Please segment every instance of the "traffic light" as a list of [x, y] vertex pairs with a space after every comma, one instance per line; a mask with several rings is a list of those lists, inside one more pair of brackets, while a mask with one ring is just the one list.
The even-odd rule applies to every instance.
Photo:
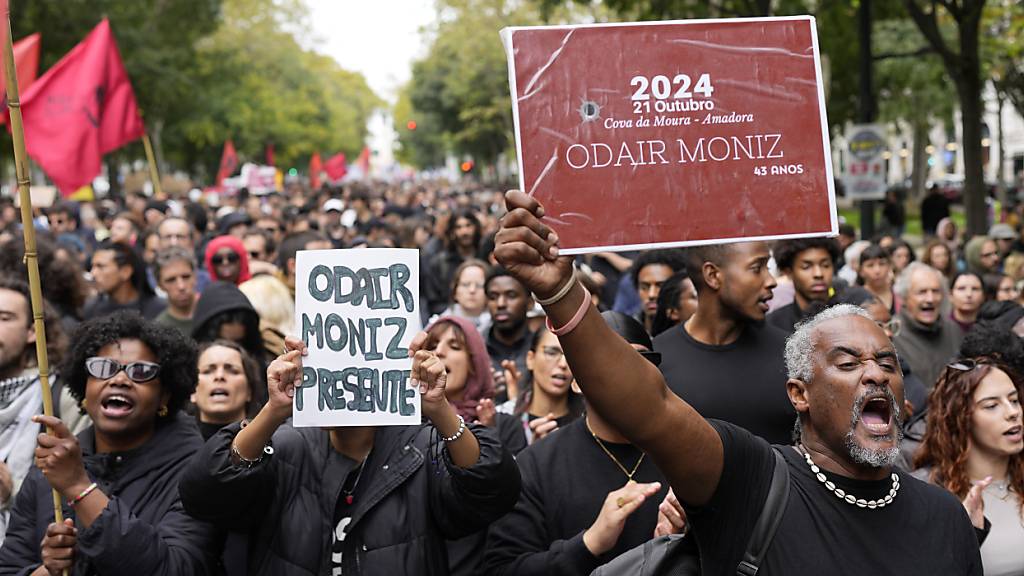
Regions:
[[410, 131], [415, 131], [417, 127], [417, 123], [413, 120], [409, 120], [406, 125], [407, 129]]
[[472, 161], [465, 161], [461, 163], [461, 168], [462, 172], [467, 173], [473, 170], [474, 166], [474, 162]]

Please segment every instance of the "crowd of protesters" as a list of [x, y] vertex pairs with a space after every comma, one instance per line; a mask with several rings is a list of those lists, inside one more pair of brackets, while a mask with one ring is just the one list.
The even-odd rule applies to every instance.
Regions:
[[[997, 221], [985, 235], [967, 239], [932, 197], [926, 198], [926, 235], [919, 244], [892, 233], [862, 240], [844, 224], [840, 236], [559, 258], [537, 202], [519, 193], [438, 183], [356, 184], [313, 191], [295, 181], [282, 192], [154, 199], [136, 191], [121, 199], [58, 203], [36, 214], [54, 417], [44, 416], [21, 228], [12, 204], [0, 206], [0, 574], [473, 574], [586, 574], [659, 535], [687, 533], [707, 574], [735, 573], [767, 494], [778, 453], [793, 482], [785, 514], [763, 564], [765, 573], [1024, 574], [1024, 436], [1019, 395], [1024, 381], [1024, 227]], [[412, 343], [412, 373], [422, 396], [423, 425], [400, 427], [292, 428], [291, 403], [306, 347], [292, 330], [298, 251], [379, 246], [419, 249], [422, 331]], [[55, 523], [51, 488], [59, 493], [65, 521]]]

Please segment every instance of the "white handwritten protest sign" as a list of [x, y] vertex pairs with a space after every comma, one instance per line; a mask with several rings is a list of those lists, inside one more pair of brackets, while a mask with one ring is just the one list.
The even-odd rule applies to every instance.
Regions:
[[410, 384], [411, 360], [408, 356], [408, 346], [420, 328], [418, 251], [405, 249], [301, 250], [296, 257], [296, 330], [308, 347], [308, 356], [304, 357], [301, 387], [297, 389], [293, 406], [293, 425], [300, 426], [416, 425], [421, 421], [419, 392]]

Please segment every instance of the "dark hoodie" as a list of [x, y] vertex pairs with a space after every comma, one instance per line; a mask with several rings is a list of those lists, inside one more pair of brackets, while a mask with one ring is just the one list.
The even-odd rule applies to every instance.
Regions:
[[265, 365], [262, 341], [259, 328], [259, 315], [246, 296], [232, 282], [218, 281], [210, 284], [202, 293], [196, 305], [193, 320], [192, 338], [201, 343], [219, 338], [219, 326], [228, 314], [237, 318], [247, 327], [244, 339], [239, 343], [252, 355]]

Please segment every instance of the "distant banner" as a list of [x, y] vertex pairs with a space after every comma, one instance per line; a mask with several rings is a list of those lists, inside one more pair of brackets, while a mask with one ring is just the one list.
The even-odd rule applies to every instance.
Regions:
[[501, 31], [508, 58], [522, 189], [546, 206], [545, 222], [558, 233], [565, 254], [677, 246], [743, 240], [832, 235], [837, 233], [833, 176], [814, 18], [800, 17], [510, 28]]
[[408, 346], [420, 328], [418, 251], [406, 249], [305, 250], [298, 252], [296, 262], [296, 328], [310, 352], [303, 359], [302, 382], [295, 395], [293, 407], [294, 426], [346, 426], [417, 425], [421, 422], [419, 393], [410, 383], [411, 360], [408, 356]]

